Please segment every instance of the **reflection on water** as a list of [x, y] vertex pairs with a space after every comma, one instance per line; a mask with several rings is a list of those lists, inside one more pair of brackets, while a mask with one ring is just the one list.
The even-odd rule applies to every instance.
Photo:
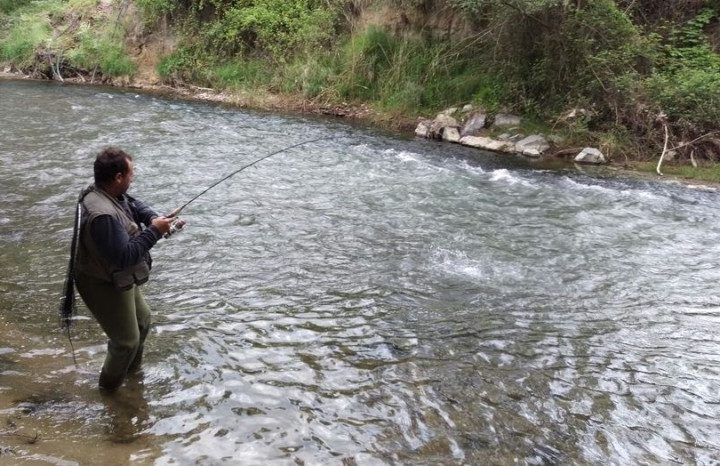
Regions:
[[[243, 112], [98, 89], [0, 81], [0, 263], [0, 310], [0, 423], [2, 454], [19, 462], [45, 461], [57, 464], [260, 464], [399, 464], [711, 463], [720, 456], [720, 355], [717, 250], [720, 238], [716, 212], [717, 194], [673, 185], [589, 176], [570, 171], [548, 171], [521, 161], [423, 141], [408, 141], [326, 121]], [[143, 372], [111, 397], [97, 391], [97, 376], [104, 357], [104, 336], [84, 308], [72, 332], [79, 366], [73, 364], [66, 337], [56, 327], [55, 311], [61, 288], [77, 191], [89, 182], [93, 152], [109, 142], [127, 148], [136, 158], [135, 194], [163, 211], [176, 207], [239, 166], [287, 145], [327, 135], [338, 137], [276, 155], [209, 192], [186, 210], [187, 229], [156, 247], [154, 276], [145, 290], [155, 318]]]

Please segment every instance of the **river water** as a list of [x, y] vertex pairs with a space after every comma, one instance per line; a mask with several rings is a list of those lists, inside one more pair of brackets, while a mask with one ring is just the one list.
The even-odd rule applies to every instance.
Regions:
[[[712, 463], [720, 459], [720, 302], [718, 193], [671, 184], [586, 174], [576, 169], [553, 169], [452, 145], [407, 139], [335, 121], [250, 112], [93, 87], [0, 81], [0, 459], [17, 464], [631, 464]], [[273, 156], [208, 192], [184, 211], [188, 229], [154, 247], [154, 276], [144, 288], [155, 318], [143, 370], [112, 397], [97, 391], [97, 376], [105, 354], [105, 338], [82, 304], [72, 333], [77, 365], [56, 316], [67, 260], [77, 191], [91, 182], [94, 152], [113, 143], [135, 155], [136, 177], [131, 193], [165, 213], [240, 166], [282, 147], [320, 137], [332, 137]]]

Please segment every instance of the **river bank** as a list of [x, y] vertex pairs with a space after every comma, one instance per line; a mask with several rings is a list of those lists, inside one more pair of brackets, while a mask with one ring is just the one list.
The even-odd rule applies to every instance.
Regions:
[[[266, 92], [235, 90], [221, 90], [185, 84], [176, 85], [160, 84], [142, 80], [107, 79], [103, 82], [91, 83], [81, 77], [64, 78], [64, 84], [84, 86], [109, 86], [119, 89], [136, 90], [165, 97], [191, 101], [215, 103], [240, 108], [264, 111], [334, 117], [377, 127], [411, 137], [420, 118], [379, 112], [364, 104], [356, 105], [346, 104], [330, 106], [295, 95], [287, 94], [283, 95]], [[680, 182], [694, 188], [720, 190], [720, 166], [696, 167], [663, 163], [664, 176], [660, 177], [655, 172], [656, 162], [633, 161], [626, 157], [620, 162], [613, 159], [601, 167], [583, 167], [582, 170], [636, 177], [648, 180], [663, 180], [671, 182]], [[573, 150], [577, 145], [565, 146], [555, 144], [552, 153], [537, 160], [538, 165], [566, 168], [575, 165], [567, 155], [574, 155]], [[22, 73], [0, 70], [0, 79], [11, 80], [29, 80], [42, 81]], [[521, 155], [507, 154], [508, 157], [525, 157]]]

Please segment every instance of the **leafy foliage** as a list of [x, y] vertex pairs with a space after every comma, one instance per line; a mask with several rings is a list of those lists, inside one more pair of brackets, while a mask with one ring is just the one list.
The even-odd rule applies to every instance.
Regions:
[[205, 43], [220, 53], [235, 54], [244, 53], [265, 54], [275, 60], [284, 60], [287, 56], [300, 51], [322, 46], [330, 40], [334, 31], [336, 12], [325, 4], [314, 0], [216, 0], [195, 2], [193, 7], [198, 14], [207, 16], [212, 12], [211, 19], [200, 24], [196, 30]]
[[98, 70], [106, 75], [115, 77], [131, 75], [137, 67], [129, 56], [123, 44], [113, 39], [111, 33], [99, 34], [93, 31], [87, 26], [81, 28], [78, 34], [79, 43], [68, 51], [68, 58], [72, 64], [82, 69], [91, 70]]
[[718, 15], [717, 10], [708, 8], [703, 10], [683, 26], [672, 30], [662, 48], [662, 54], [658, 62], [658, 71], [647, 79], [646, 86], [653, 101], [672, 119], [685, 129], [696, 127], [701, 130], [709, 130], [715, 127], [720, 119], [720, 55], [714, 52], [703, 33], [704, 28]]

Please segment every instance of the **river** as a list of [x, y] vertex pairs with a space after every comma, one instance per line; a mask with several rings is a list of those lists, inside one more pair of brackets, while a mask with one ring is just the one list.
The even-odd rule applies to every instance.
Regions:
[[[0, 459], [17, 464], [568, 464], [712, 464], [720, 459], [720, 300], [718, 192], [669, 183], [610, 176], [571, 168], [557, 169], [453, 145], [411, 139], [333, 120], [253, 112], [96, 87], [59, 86], [52, 83], [0, 81]], [[71, 334], [77, 366], [56, 315], [66, 268], [75, 198], [91, 180], [94, 155], [103, 145], [120, 145], [135, 156], [136, 177], [130, 193], [166, 213], [244, 163], [300, 141], [328, 137], [271, 157], [208, 192], [184, 211], [188, 228], [154, 247], [154, 275], [144, 289], [154, 317], [143, 370], [112, 397], [97, 391], [97, 376], [105, 354], [105, 337], [82, 303]]]

